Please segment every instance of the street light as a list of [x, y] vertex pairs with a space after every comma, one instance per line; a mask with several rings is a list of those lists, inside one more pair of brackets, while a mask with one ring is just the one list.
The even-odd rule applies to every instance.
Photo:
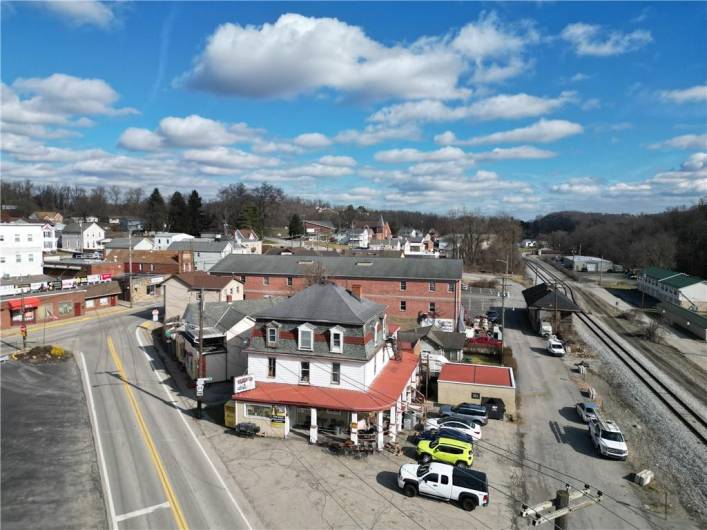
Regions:
[[505, 260], [497, 259], [495, 260], [498, 262], [504, 263], [506, 267], [505, 273], [502, 279], [502, 294], [501, 292], [502, 300], [502, 318], [501, 341], [501, 349], [503, 353], [505, 334], [505, 308], [506, 286], [506, 278], [508, 274], [508, 259]]

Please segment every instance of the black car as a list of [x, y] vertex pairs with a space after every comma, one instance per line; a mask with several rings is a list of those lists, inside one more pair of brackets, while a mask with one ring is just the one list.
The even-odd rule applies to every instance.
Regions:
[[472, 444], [474, 443], [474, 439], [470, 436], [460, 431], [442, 427], [444, 428], [430, 430], [419, 433], [416, 439], [417, 443], [421, 440], [434, 440], [441, 437], [449, 438], [460, 441]]
[[497, 311], [488, 311], [486, 314], [487, 319], [491, 322], [494, 323], [498, 321], [499, 315]]

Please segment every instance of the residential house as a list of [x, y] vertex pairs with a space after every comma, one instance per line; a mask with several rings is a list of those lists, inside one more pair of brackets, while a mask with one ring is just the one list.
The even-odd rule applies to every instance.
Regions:
[[225, 240], [221, 241], [215, 241], [200, 239], [189, 239], [191, 240], [177, 241], [173, 242], [168, 248], [168, 250], [175, 251], [192, 251], [194, 256], [194, 270], [199, 271], [209, 271], [213, 265], [220, 261], [224, 257], [234, 252], [233, 251], [235, 242]]
[[519, 243], [520, 248], [536, 248], [537, 246], [537, 241], [532, 239], [524, 239]]
[[368, 248], [370, 250], [385, 250], [402, 251], [405, 240], [398, 237], [394, 237], [390, 239], [378, 240], [374, 239], [369, 241]]
[[462, 266], [461, 260], [411, 259], [364, 257], [229, 255], [213, 267], [210, 273], [233, 276], [244, 284], [246, 298], [259, 298], [267, 296], [289, 296], [305, 288], [316, 278], [324, 276], [347, 289], [360, 288], [368, 299], [388, 306], [387, 313], [398, 317], [416, 319], [419, 315], [433, 313], [436, 317], [458, 320], [460, 315]]
[[201, 271], [195, 271], [176, 274], [163, 282], [164, 310], [164, 322], [172, 321], [182, 316], [188, 304], [198, 299], [202, 288], [204, 293], [204, 302], [231, 302], [243, 299], [244, 292], [243, 285], [235, 279], [225, 276], [213, 276]]
[[118, 223], [121, 231], [126, 232], [142, 232], [144, 229], [144, 220], [139, 218], [131, 217], [122, 217], [122, 216], [118, 218]]
[[308, 433], [311, 444], [317, 442], [321, 432], [346, 436], [355, 444], [359, 442], [359, 429], [374, 426], [378, 429], [372, 441], [382, 451], [387, 433], [391, 442], [395, 440], [402, 423], [402, 413], [409, 408], [416, 393], [418, 358], [410, 352], [394, 349], [392, 342], [387, 341], [387, 321], [384, 306], [363, 298], [359, 294], [327, 282], [314, 284], [290, 298], [254, 315], [256, 321], [247, 350], [249, 387], [237, 388], [229, 405], [232, 411], [233, 422], [253, 422], [260, 426], [262, 435], [286, 438], [292, 429]]
[[105, 238], [105, 230], [99, 226], [96, 222], [83, 222], [79, 223], [72, 223], [65, 226], [62, 232], [61, 245], [61, 249], [77, 252], [101, 250], [103, 247], [101, 243]]
[[435, 250], [433, 241], [429, 234], [424, 235], [426, 236], [415, 238], [410, 238], [406, 239], [403, 248], [405, 256], [439, 257], [439, 251]]
[[353, 228], [345, 231], [346, 237], [344, 243], [354, 248], [368, 248], [371, 236], [371, 232], [365, 228]]
[[[463, 350], [466, 337], [464, 333], [452, 332], [444, 331], [432, 325], [428, 325], [410, 330], [398, 332], [398, 340], [402, 342], [409, 343], [414, 346], [419, 340], [420, 346], [420, 353], [423, 365], [427, 363], [430, 355], [437, 357], [442, 356], [447, 360], [453, 362], [462, 362]], [[439, 363], [429, 363], [430, 373], [438, 373], [440, 368]]]
[[0, 223], [0, 272], [3, 277], [33, 276], [42, 274], [44, 244], [43, 231], [44, 223], [29, 223], [22, 221], [16, 221], [11, 223]]
[[270, 247], [265, 253], [265, 255], [280, 255], [284, 256], [288, 255], [307, 256], [339, 256], [338, 252], [334, 250], [320, 250], [303, 247]]
[[178, 241], [182, 241], [194, 239], [194, 236], [184, 233], [156, 232], [154, 236], [154, 250], [167, 250], [171, 244]]
[[45, 222], [42, 227], [43, 243], [43, 253], [52, 253], [57, 251], [58, 247], [58, 240], [59, 240], [55, 226], [49, 222]]
[[62, 223], [64, 218], [62, 214], [58, 212], [46, 211], [36, 211], [29, 216], [29, 220], [36, 222], [45, 222], [53, 224]]
[[408, 227], [402, 227], [398, 232], [396, 236], [403, 239], [423, 237], [425, 235], [424, 231], [419, 229]]
[[254, 254], [262, 254], [262, 243], [255, 232], [252, 229], [246, 228], [236, 229], [234, 233], [234, 239], [239, 245], [248, 249], [249, 253]]
[[[202, 310], [203, 318], [203, 328], [204, 376], [212, 378], [212, 382], [228, 381], [247, 372], [248, 366], [248, 356], [244, 351], [249, 344], [255, 319], [251, 316], [284, 299], [241, 300], [232, 302], [204, 302]], [[184, 364], [186, 372], [194, 381], [199, 375], [199, 355], [200, 305], [198, 301], [187, 305], [181, 319], [182, 324], [175, 335], [174, 349], [177, 359]]]
[[139, 236], [133, 237], [121, 237], [105, 239], [102, 243], [104, 247], [106, 256], [109, 256], [112, 251], [117, 250], [125, 250], [130, 248], [132, 243], [132, 250], [141, 250], [146, 251], [153, 250], [155, 246], [153, 240], [150, 238]]
[[707, 311], [707, 281], [699, 277], [657, 267], [649, 267], [642, 270], [638, 278], [637, 285], [638, 290], [661, 301], [671, 303], [695, 311]]

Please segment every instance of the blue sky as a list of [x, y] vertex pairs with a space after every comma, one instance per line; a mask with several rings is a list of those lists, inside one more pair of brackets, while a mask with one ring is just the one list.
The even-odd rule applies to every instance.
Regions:
[[486, 213], [504, 212], [523, 218], [563, 209], [621, 212], [658, 211], [670, 206], [690, 204], [707, 195], [707, 8], [704, 3], [258, 3], [105, 3], [93, 2], [2, 3], [2, 177], [52, 183], [190, 190], [195, 187], [208, 198], [228, 183], [272, 183], [291, 193], [332, 203], [443, 212], [459, 208]]

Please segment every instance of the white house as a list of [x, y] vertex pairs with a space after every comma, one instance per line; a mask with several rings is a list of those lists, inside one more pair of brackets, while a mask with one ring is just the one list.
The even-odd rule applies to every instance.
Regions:
[[168, 250], [179, 251], [192, 251], [195, 271], [208, 271], [217, 263], [226, 256], [232, 253], [250, 253], [245, 247], [238, 245], [239, 252], [234, 252], [234, 246], [238, 244], [234, 241], [223, 240], [221, 241], [215, 241], [199, 239], [189, 239], [191, 240], [177, 241], [173, 242], [168, 248]]
[[113, 250], [125, 250], [129, 249], [132, 243], [132, 249], [138, 251], [148, 251], [154, 249], [154, 243], [151, 238], [134, 236], [132, 237], [108, 238], [102, 241], [107, 257]]
[[412, 403], [416, 389], [418, 360], [411, 352], [396, 351], [388, 340], [385, 306], [370, 301], [331, 283], [317, 283], [270, 308], [253, 315], [256, 320], [248, 350], [248, 376], [252, 381], [250, 387], [234, 394], [232, 403], [234, 422], [255, 422], [266, 436], [286, 437], [292, 429], [302, 429], [308, 433], [312, 443], [316, 443], [320, 431], [343, 434], [355, 443], [359, 443], [359, 430], [376, 426], [377, 432], [370, 441], [382, 450], [386, 431], [394, 442], [402, 421], [402, 414]]
[[13, 222], [15, 223], [0, 223], [0, 274], [4, 277], [12, 277], [42, 275], [43, 271], [43, 254], [44, 246], [43, 229], [44, 223]]
[[156, 232], [154, 236], [154, 250], [166, 250], [173, 243], [178, 241], [182, 241], [194, 239], [194, 236], [184, 233]]
[[65, 226], [62, 232], [61, 249], [79, 252], [89, 250], [100, 250], [104, 248], [101, 243], [105, 238], [105, 231], [96, 222], [85, 223], [73, 223]]
[[429, 234], [427, 234], [423, 237], [413, 238], [407, 238], [403, 246], [403, 249], [405, 256], [414, 256], [437, 257], [439, 256], [439, 252], [434, 249], [434, 243]]
[[[236, 243], [242, 247], [247, 249], [247, 253], [262, 254], [262, 243], [255, 232], [251, 229], [242, 228], [244, 229], [236, 229], [234, 233], [234, 239]], [[233, 253], [245, 253], [240, 251], [239, 251]]]
[[368, 248], [370, 243], [370, 230], [363, 228], [359, 229], [353, 228], [346, 231], [346, 234], [344, 242], [350, 246], [356, 248]]
[[163, 282], [164, 310], [164, 318], [166, 322], [176, 319], [182, 316], [188, 304], [198, 299], [199, 292], [204, 289], [204, 302], [230, 302], [244, 299], [244, 291], [242, 283], [228, 276], [215, 276], [200, 272], [184, 272], [173, 276]]
[[638, 278], [637, 285], [638, 290], [661, 301], [673, 303], [693, 311], [707, 311], [707, 282], [699, 277], [657, 267], [648, 267], [642, 271]]
[[48, 253], [52, 253], [57, 251], [58, 247], [58, 240], [59, 240], [55, 226], [48, 222], [45, 222], [42, 227], [43, 241], [43, 252]]

